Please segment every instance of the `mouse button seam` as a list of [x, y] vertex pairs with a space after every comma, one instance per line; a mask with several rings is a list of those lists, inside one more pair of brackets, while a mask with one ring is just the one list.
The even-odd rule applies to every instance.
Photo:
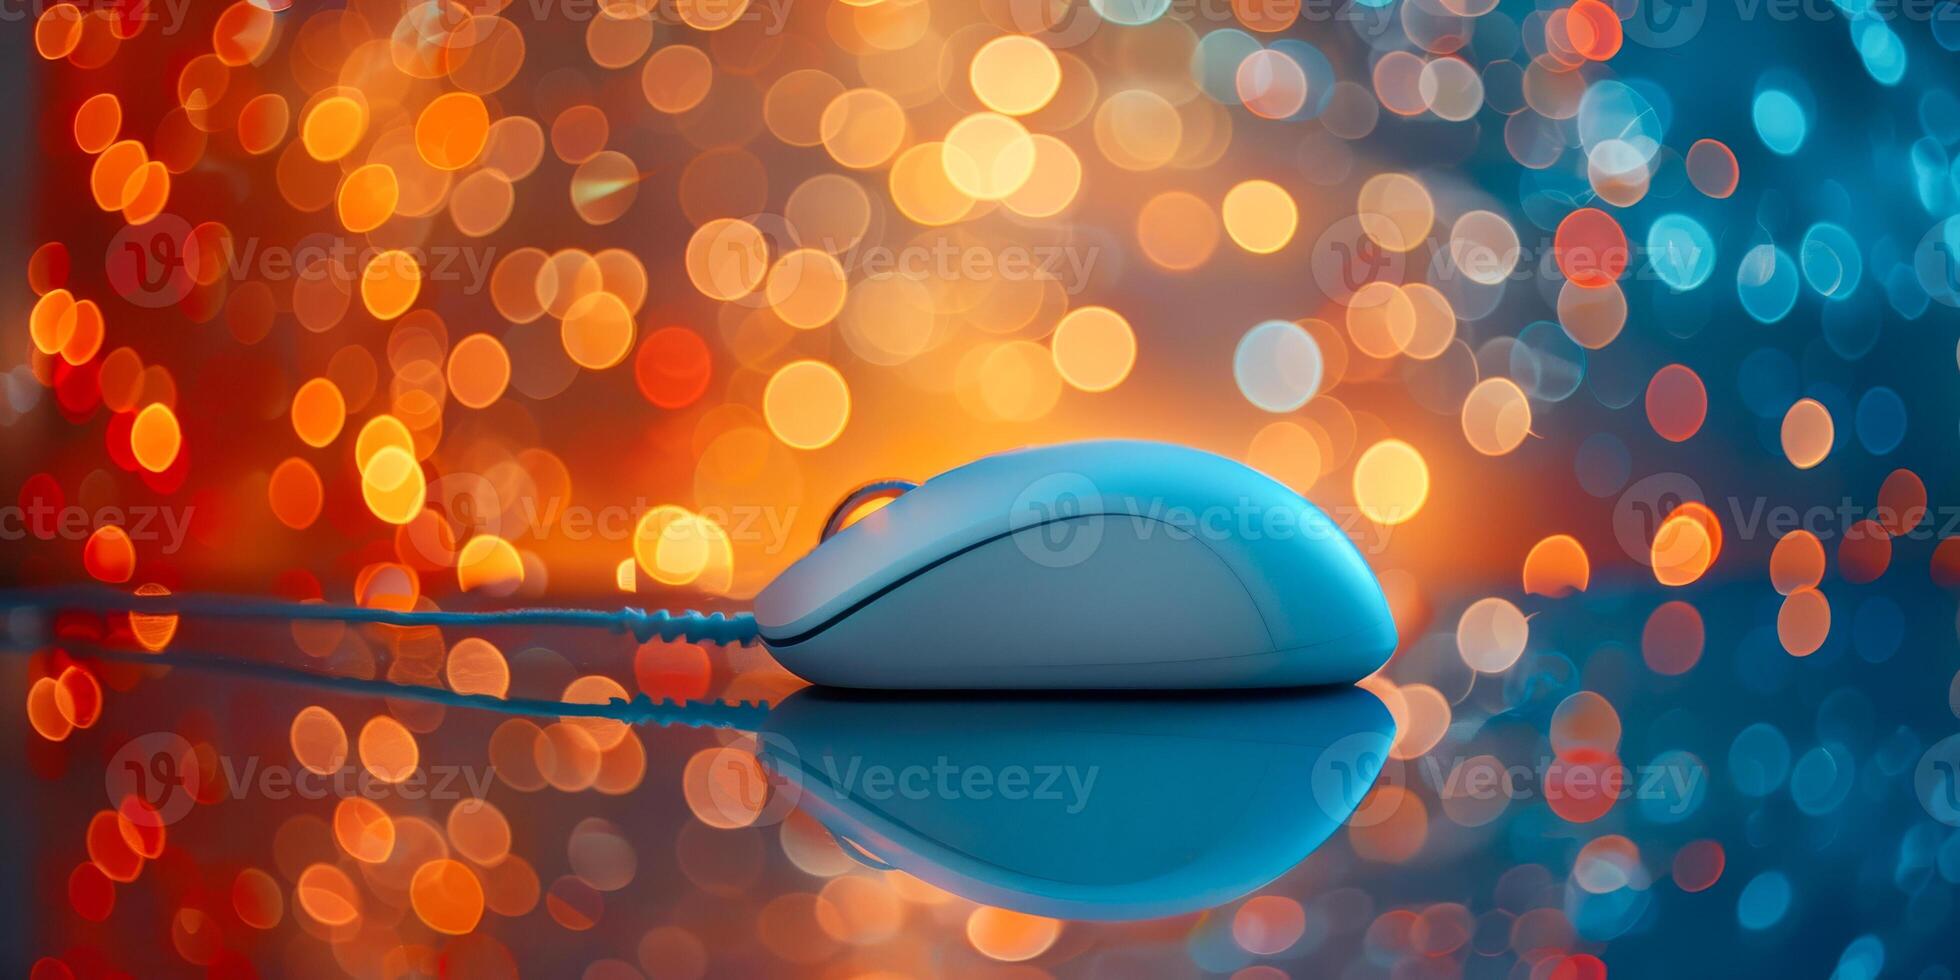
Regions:
[[1193, 534], [1192, 538], [1203, 546], [1207, 553], [1212, 555], [1225, 569], [1239, 586], [1243, 594], [1255, 613], [1267, 638], [1269, 650], [1265, 652], [1278, 652], [1280, 648], [1276, 636], [1264, 610], [1258, 600], [1247, 585], [1245, 580], [1225, 557], [1199, 534]]
[[1153, 515], [1128, 513], [1105, 508], [1094, 513], [1068, 515], [1005, 530], [966, 545], [903, 574], [820, 623], [789, 636], [772, 638], [767, 628], [758, 628], [758, 634], [766, 645], [775, 649], [789, 648], [812, 639], [906, 584], [970, 552], [1023, 532], [1070, 520], [1125, 517], [1153, 522], [1170, 529], [1187, 533], [1224, 566], [1246, 596], [1267, 635], [1269, 646], [1277, 646], [1260, 606], [1245, 586], [1244, 581], [1216, 551], [1204, 543], [1201, 536]]

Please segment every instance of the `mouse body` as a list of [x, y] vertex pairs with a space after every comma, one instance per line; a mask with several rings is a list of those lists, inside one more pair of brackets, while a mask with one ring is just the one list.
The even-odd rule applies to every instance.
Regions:
[[817, 685], [876, 689], [1217, 689], [1352, 683], [1380, 668], [1397, 644], [1395, 626], [1378, 581], [1346, 533], [1309, 501], [1245, 465], [1200, 450], [1149, 441], [1094, 441], [1033, 448], [990, 456], [939, 475], [844, 529], [784, 571], [756, 600], [755, 615], [762, 641], [783, 666]]
[[1220, 906], [1254, 892], [1301, 863], [1347, 820], [1377, 780], [1395, 733], [1392, 715], [1373, 694], [1359, 688], [1225, 693], [1172, 697], [1137, 694], [1068, 699], [1012, 692], [892, 700], [890, 695], [806, 687], [772, 708], [757, 736], [758, 755], [790, 802], [824, 826], [848, 855], [876, 868], [896, 868], [963, 898], [1030, 914], [1083, 920], [1128, 921], [1183, 914]]

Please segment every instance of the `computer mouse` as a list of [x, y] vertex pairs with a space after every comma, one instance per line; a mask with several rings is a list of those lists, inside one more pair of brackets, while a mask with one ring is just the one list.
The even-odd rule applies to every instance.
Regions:
[[1360, 688], [1208, 693], [1172, 697], [1132, 693], [1081, 699], [1018, 692], [904, 697], [806, 687], [772, 707], [757, 733], [758, 754], [778, 793], [828, 829], [846, 853], [873, 868], [896, 868], [963, 898], [1030, 914], [1081, 920], [1125, 921], [1164, 917], [1216, 907], [1252, 893], [1301, 863], [1347, 820], [1375, 783], [1396, 730], [1389, 712], [1372, 694]]
[[[208, 594], [130, 594], [111, 589], [0, 590], [0, 609], [122, 611], [152, 615], [347, 621], [406, 627], [596, 627], [651, 638], [727, 644], [762, 642], [785, 668], [815, 684], [866, 689], [1215, 689], [1351, 683], [1379, 669], [1397, 645], [1396, 628], [1379, 584], [1348, 535], [1316, 507], [1283, 485], [1241, 464], [1197, 449], [1146, 441], [1095, 441], [1020, 450], [980, 459], [915, 486], [899, 480], [867, 484], [832, 515], [819, 545], [758, 594], [753, 613], [536, 607], [499, 610], [399, 609]], [[847, 527], [843, 520], [870, 495], [897, 496], [889, 504]]]
[[1396, 646], [1396, 628], [1379, 582], [1346, 532], [1293, 490], [1242, 464], [1201, 450], [1150, 441], [1091, 441], [1025, 449], [987, 457], [936, 476], [831, 536], [757, 595], [753, 614], [761, 640], [785, 668], [817, 684], [865, 689], [1215, 689], [1351, 683], [1379, 669]]

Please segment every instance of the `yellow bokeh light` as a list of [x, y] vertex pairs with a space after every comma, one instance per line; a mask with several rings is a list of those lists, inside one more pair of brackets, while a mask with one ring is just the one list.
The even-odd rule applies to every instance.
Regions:
[[759, 229], [745, 221], [733, 218], [720, 218], [701, 225], [690, 238], [685, 255], [685, 266], [690, 282], [706, 297], [723, 301], [741, 298], [756, 289], [762, 282], [769, 268], [767, 240]]
[[1357, 216], [1365, 233], [1378, 244], [1392, 251], [1407, 252], [1417, 247], [1427, 236], [1434, 218], [1434, 205], [1426, 188], [1414, 177], [1398, 173], [1383, 173], [1369, 179], [1360, 190], [1357, 205]]
[[790, 146], [818, 146], [822, 141], [820, 121], [825, 108], [846, 89], [843, 83], [822, 69], [803, 68], [788, 72], [771, 85], [765, 97], [763, 108], [764, 120], [770, 131], [775, 137]]
[[1509, 378], [1493, 377], [1484, 380], [1473, 387], [1462, 406], [1461, 415], [1462, 430], [1471, 446], [1480, 453], [1492, 456], [1505, 455], [1518, 447], [1529, 433], [1532, 420], [1530, 403], [1522, 388]]
[[1033, 169], [1028, 178], [1019, 188], [1002, 200], [1004, 206], [1022, 216], [1034, 218], [1050, 217], [1063, 211], [1074, 201], [1081, 185], [1082, 165], [1074, 151], [1066, 142], [1049, 134], [1042, 133], [1032, 136], [1035, 152]]
[[635, 334], [635, 326], [631, 312], [620, 298], [608, 292], [599, 291], [587, 294], [572, 304], [561, 323], [561, 341], [566, 352], [574, 362], [587, 369], [602, 370], [620, 363], [631, 349]]
[[1058, 400], [1063, 382], [1049, 350], [1031, 340], [1016, 340], [976, 349], [975, 376], [979, 406], [982, 416], [1006, 421], [1027, 422], [1041, 418], [1050, 412]]
[[1048, 950], [1058, 939], [1063, 927], [1059, 920], [988, 906], [979, 906], [969, 915], [966, 925], [966, 934], [973, 947], [985, 956], [999, 961], [1016, 962], [1031, 959]]
[[1400, 439], [1386, 439], [1369, 447], [1356, 461], [1352, 480], [1355, 503], [1371, 520], [1384, 525], [1401, 524], [1413, 518], [1424, 507], [1430, 488], [1430, 477], [1426, 461], [1415, 447]]
[[1702, 516], [1678, 511], [1661, 524], [1652, 543], [1650, 560], [1656, 580], [1662, 585], [1677, 587], [1688, 585], [1700, 579], [1713, 562], [1716, 555], [1716, 545]]
[[1221, 210], [1226, 232], [1239, 247], [1255, 254], [1268, 254], [1278, 251], [1290, 242], [1298, 226], [1298, 209], [1292, 197], [1276, 183], [1264, 180], [1248, 180], [1235, 185], [1225, 196]]
[[1183, 124], [1176, 108], [1160, 94], [1143, 89], [1130, 89], [1113, 93], [1096, 111], [1093, 129], [1095, 143], [1110, 162], [1126, 170], [1146, 171], [1168, 165], [1175, 157], [1183, 141]]
[[522, 585], [524, 578], [523, 562], [514, 546], [499, 536], [486, 534], [473, 537], [466, 543], [458, 554], [456, 565], [459, 587], [464, 591], [483, 591], [506, 596]]
[[749, 0], [675, 0], [674, 9], [683, 23], [695, 29], [710, 32], [725, 29], [741, 21], [749, 5]]
[[1280, 420], [1268, 424], [1255, 434], [1247, 450], [1245, 461], [1248, 465], [1287, 486], [1297, 493], [1305, 495], [1320, 478], [1323, 464], [1321, 444], [1312, 431], [1292, 421]]
[[175, 413], [165, 404], [153, 403], [141, 410], [134, 419], [130, 433], [131, 450], [140, 466], [153, 473], [162, 473], [175, 462], [182, 445], [182, 435]]
[[785, 202], [783, 215], [797, 244], [837, 254], [856, 246], [869, 230], [873, 214], [871, 197], [861, 183], [842, 174], [825, 173], [801, 182]]
[[368, 111], [365, 104], [352, 95], [336, 94], [320, 100], [306, 112], [300, 128], [301, 142], [308, 154], [318, 161], [328, 162], [339, 160], [354, 150], [365, 134], [368, 121]]
[[846, 342], [859, 357], [875, 364], [890, 365], [901, 364], [924, 353], [934, 341], [936, 321], [932, 294], [927, 277], [902, 275], [892, 272], [880, 272], [864, 279], [854, 287], [839, 320], [840, 330]]
[[821, 361], [801, 360], [784, 366], [772, 376], [765, 389], [763, 400], [764, 417], [771, 431], [784, 443], [795, 448], [808, 450], [820, 448], [833, 442], [841, 433], [849, 420], [851, 405], [849, 386], [835, 367]]
[[706, 521], [687, 509], [673, 505], [662, 505], [652, 509], [642, 516], [636, 527], [633, 545], [634, 557], [642, 571], [663, 585], [684, 585], [694, 581], [708, 566], [713, 551], [711, 533], [705, 530]]
[[407, 312], [419, 295], [422, 279], [421, 267], [412, 255], [402, 250], [391, 250], [376, 255], [362, 272], [361, 293], [364, 305], [373, 316], [382, 320], [392, 320]]
[[650, 106], [663, 113], [678, 114], [692, 109], [706, 97], [712, 87], [713, 65], [708, 55], [699, 48], [683, 44], [671, 44], [657, 50], [643, 64], [641, 76], [642, 93]]
[[819, 120], [819, 131], [823, 145], [838, 164], [855, 169], [867, 169], [881, 165], [891, 158], [903, 145], [908, 129], [904, 109], [890, 94], [874, 88], [859, 88], [842, 92], [826, 106]]
[[29, 315], [30, 336], [37, 350], [43, 354], [51, 355], [63, 349], [72, 339], [78, 324], [76, 309], [79, 305], [70, 291], [64, 288], [57, 288], [48, 292], [37, 300]]
[[511, 368], [508, 352], [497, 338], [487, 333], [475, 333], [460, 339], [450, 351], [446, 374], [451, 393], [458, 403], [473, 409], [484, 409], [495, 403], [503, 394], [509, 381]]
[[1028, 35], [1012, 34], [990, 40], [976, 52], [970, 65], [969, 78], [975, 94], [989, 109], [1011, 115], [1024, 115], [1040, 109], [1053, 98], [1061, 83], [1061, 66], [1052, 50], [1044, 43]]
[[364, 233], [376, 229], [393, 216], [400, 197], [400, 189], [394, 170], [385, 164], [373, 163], [358, 168], [344, 177], [337, 196], [337, 214], [343, 225], [349, 232]]
[[1413, 300], [1402, 286], [1383, 281], [1373, 281], [1364, 285], [1350, 298], [1345, 319], [1350, 338], [1356, 349], [1370, 357], [1384, 359], [1398, 355], [1415, 335], [1418, 322], [1418, 313]]
[[1407, 336], [1398, 338], [1401, 353], [1419, 360], [1432, 360], [1442, 355], [1455, 339], [1457, 326], [1454, 307], [1441, 291], [1426, 283], [1411, 283], [1402, 287], [1403, 296], [1409, 303], [1414, 315]]
[[1481, 673], [1491, 674], [1505, 672], [1521, 657], [1529, 638], [1529, 624], [1527, 618], [1512, 602], [1499, 597], [1487, 597], [1472, 603], [1460, 616], [1456, 629], [1456, 638], [1459, 654], [1466, 665]]
[[829, 323], [843, 308], [847, 291], [846, 275], [838, 261], [826, 252], [805, 248], [784, 253], [770, 268], [764, 292], [771, 307], [784, 322], [799, 328], [810, 329]]
[[117, 211], [124, 207], [132, 190], [132, 179], [149, 159], [143, 143], [136, 140], [124, 140], [112, 144], [98, 156], [91, 169], [91, 190], [94, 201], [103, 211]]
[[358, 469], [365, 471], [368, 465], [381, 450], [391, 446], [399, 449], [413, 457], [415, 446], [412, 436], [407, 427], [396, 417], [384, 414], [375, 416], [365, 423], [356, 438], [355, 460]]
[[1099, 392], [1112, 390], [1129, 375], [1136, 358], [1136, 339], [1128, 322], [1119, 314], [1105, 307], [1091, 306], [1072, 311], [1059, 322], [1051, 339], [1051, 349], [1056, 369], [1068, 383], [1084, 391]]
[[888, 176], [890, 195], [895, 206], [908, 218], [921, 225], [936, 226], [951, 224], [967, 217], [975, 207], [976, 199], [951, 181], [945, 161], [945, 144], [938, 142], [924, 142], [906, 149], [893, 163]]
[[426, 477], [412, 453], [396, 445], [386, 445], [379, 449], [362, 468], [362, 491], [364, 501], [375, 516], [391, 524], [408, 524], [422, 511], [427, 493]]
[[949, 181], [963, 192], [978, 200], [995, 201], [1005, 198], [1024, 185], [1034, 172], [1037, 148], [1026, 128], [1009, 116], [997, 113], [975, 113], [959, 121], [947, 133], [942, 154], [942, 161]]

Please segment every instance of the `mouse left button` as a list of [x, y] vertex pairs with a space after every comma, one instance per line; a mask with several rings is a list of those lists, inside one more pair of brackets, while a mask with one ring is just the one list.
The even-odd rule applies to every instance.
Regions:
[[862, 484], [845, 495], [831, 511], [820, 533], [820, 543], [828, 540], [846, 526], [848, 519], [867, 504], [877, 500], [890, 501], [917, 488], [919, 483], [900, 479], [882, 479]]

